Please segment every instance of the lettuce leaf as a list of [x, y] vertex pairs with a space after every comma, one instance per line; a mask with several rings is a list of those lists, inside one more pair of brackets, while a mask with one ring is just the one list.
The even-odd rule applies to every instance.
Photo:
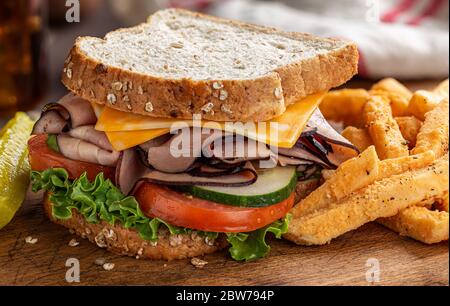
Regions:
[[243, 260], [248, 261], [264, 257], [269, 253], [270, 247], [266, 242], [266, 237], [268, 233], [273, 233], [276, 239], [281, 239], [282, 235], [286, 233], [292, 216], [289, 213], [284, 219], [276, 221], [273, 223], [263, 228], [250, 233], [227, 233], [227, 239], [231, 246], [229, 251], [233, 259], [237, 261], [241, 261]]
[[[50, 201], [53, 203], [52, 208], [52, 214], [55, 219], [66, 220], [72, 218], [72, 213], [73, 209], [77, 210], [90, 223], [97, 223], [104, 221], [112, 225], [118, 222], [125, 228], [132, 228], [136, 229], [142, 239], [154, 242], [158, 240], [158, 234], [160, 226], [165, 226], [171, 234], [191, 234], [193, 230], [171, 225], [160, 219], [146, 217], [140, 209], [138, 203], [134, 197], [123, 195], [118, 188], [114, 186], [110, 180], [105, 180], [103, 173], [99, 173], [93, 182], [89, 181], [85, 173], [78, 179], [72, 182], [69, 180], [67, 170], [59, 168], [55, 168], [40, 172], [33, 171], [31, 175], [33, 192], [44, 190], [50, 192]], [[201, 236], [213, 238], [217, 238], [220, 233], [210, 233], [195, 231]]]
[[[112, 225], [119, 223], [125, 228], [131, 228], [136, 230], [142, 239], [154, 242], [158, 241], [158, 233], [161, 226], [166, 227], [171, 234], [190, 234], [194, 232], [203, 237], [211, 239], [217, 239], [220, 233], [199, 231], [172, 225], [158, 218], [149, 218], [144, 215], [134, 197], [123, 195], [117, 187], [109, 180], [105, 179], [103, 173], [98, 174], [93, 183], [88, 180], [86, 173], [74, 181], [69, 180], [69, 176], [66, 170], [61, 168], [53, 168], [41, 172], [33, 171], [31, 175], [32, 187], [34, 192], [44, 190], [50, 193], [49, 199], [52, 203], [52, 214], [55, 219], [66, 220], [72, 218], [72, 210], [76, 210], [90, 223], [97, 223], [104, 221]], [[278, 240], [287, 230], [290, 219], [290, 214], [285, 218], [256, 231], [248, 233], [227, 233], [227, 239], [231, 246], [229, 250], [232, 258], [238, 261], [247, 261], [256, 259], [266, 256], [271, 249], [266, 242], [267, 233], [273, 233]]]

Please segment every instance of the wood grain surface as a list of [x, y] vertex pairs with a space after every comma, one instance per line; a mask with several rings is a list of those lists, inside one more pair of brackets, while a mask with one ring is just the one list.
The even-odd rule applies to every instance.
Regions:
[[[72, 248], [68, 244], [73, 237], [66, 229], [49, 222], [44, 215], [41, 204], [37, 202], [24, 205], [12, 223], [0, 232], [0, 285], [69, 285], [65, 280], [67, 259], [74, 258], [79, 259], [81, 270], [80, 285], [364, 285], [373, 285], [366, 280], [367, 262], [374, 259], [379, 260], [380, 270], [380, 282], [375, 285], [449, 285], [449, 263], [448, 242], [430, 247], [407, 238], [401, 237], [377, 224], [369, 224], [357, 230], [340, 237], [329, 245], [321, 247], [299, 247], [287, 241], [271, 240], [272, 250], [268, 258], [248, 263], [237, 263], [230, 259], [226, 251], [203, 257], [209, 263], [202, 269], [197, 269], [186, 260], [168, 262], [158, 261], [146, 261], [117, 256], [101, 249], [85, 240], [77, 238], [81, 245]], [[99, 257], [115, 264], [115, 268], [110, 272], [94, 264]], [[24, 239], [29, 236], [39, 239], [35, 245], [27, 244]]]

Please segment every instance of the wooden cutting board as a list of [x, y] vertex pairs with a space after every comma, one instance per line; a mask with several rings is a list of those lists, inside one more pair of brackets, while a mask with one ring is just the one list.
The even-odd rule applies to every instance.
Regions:
[[[74, 237], [65, 229], [49, 222], [44, 215], [39, 201], [33, 201], [25, 204], [10, 225], [0, 231], [0, 285], [67, 285], [65, 277], [67, 271], [66, 262], [69, 258], [79, 259], [81, 270], [80, 285], [266, 285], [373, 285], [365, 279], [369, 269], [366, 265], [378, 261], [380, 269], [380, 282], [376, 285], [449, 285], [449, 247], [448, 242], [430, 246], [402, 237], [375, 223], [370, 224], [334, 240], [330, 245], [319, 247], [299, 247], [287, 241], [271, 240], [272, 250], [269, 257], [249, 263], [237, 263], [230, 259], [226, 251], [207, 256], [203, 259], [209, 262], [203, 269], [197, 269], [187, 260], [169, 262], [155, 261], [145, 261], [117, 256], [100, 249], [86, 241], [78, 240], [82, 243], [76, 247], [69, 247], [68, 243]], [[438, 82], [430, 81], [427, 82], [411, 82], [407, 84], [412, 90], [433, 88]], [[99, 257], [115, 264], [113, 271], [106, 271], [94, 263]], [[355, 81], [345, 86], [369, 88], [372, 82], [364, 81]], [[24, 242], [28, 235], [39, 239], [33, 246]]]
[[[52, 224], [45, 218], [40, 203], [26, 203], [12, 222], [0, 232], [0, 285], [68, 285], [65, 279], [67, 270], [66, 261], [70, 258], [77, 258], [80, 263], [80, 285], [265, 285], [373, 285], [365, 279], [369, 269], [366, 265], [378, 260], [380, 271], [380, 282], [376, 285], [449, 285], [449, 253], [448, 242], [430, 247], [407, 238], [401, 237], [377, 224], [369, 224], [337, 239], [329, 245], [320, 247], [299, 247], [287, 241], [270, 240], [272, 250], [269, 257], [249, 263], [237, 263], [230, 259], [226, 251], [204, 257], [209, 263], [202, 269], [197, 269], [186, 260], [167, 262], [137, 260], [133, 258], [121, 257], [102, 250], [85, 240], [78, 238], [80, 245], [76, 247], [67, 246], [73, 237], [65, 228]], [[99, 257], [115, 264], [115, 268], [109, 272], [94, 264]], [[28, 235], [39, 239], [34, 245], [24, 242]]]

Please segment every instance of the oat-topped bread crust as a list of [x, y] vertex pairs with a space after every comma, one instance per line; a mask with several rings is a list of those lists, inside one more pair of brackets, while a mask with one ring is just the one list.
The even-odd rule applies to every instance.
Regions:
[[126, 229], [119, 224], [112, 225], [103, 221], [97, 224], [88, 223], [84, 217], [74, 210], [72, 218], [68, 220], [58, 220], [53, 217], [52, 212], [52, 204], [46, 195], [44, 202], [44, 210], [52, 222], [64, 226], [83, 238], [87, 239], [99, 247], [118, 254], [135, 257], [139, 259], [166, 260], [170, 261], [172, 260], [190, 258], [212, 253], [225, 248], [228, 244], [223, 234], [213, 241], [195, 234], [189, 235], [172, 235], [165, 229], [160, 230], [158, 242], [154, 243], [143, 240], [135, 230], [131, 229]]
[[357, 73], [358, 52], [354, 43], [339, 40], [319, 38], [308, 34], [283, 32], [275, 29], [226, 20], [178, 9], [162, 10], [149, 17], [147, 22], [136, 27], [118, 30], [107, 34], [104, 39], [89, 37], [78, 38], [66, 61], [62, 81], [72, 91], [83, 98], [124, 111], [156, 117], [190, 119], [195, 114], [202, 113], [204, 119], [220, 121], [265, 121], [283, 113], [287, 106], [311, 94], [328, 90], [344, 83]]

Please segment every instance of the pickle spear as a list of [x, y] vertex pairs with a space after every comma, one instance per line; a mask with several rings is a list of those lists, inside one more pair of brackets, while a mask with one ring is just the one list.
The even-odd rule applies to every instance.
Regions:
[[19, 112], [0, 132], [0, 229], [7, 225], [12, 219], [24, 200], [29, 182], [30, 170], [28, 159], [27, 143], [31, 133], [34, 122], [24, 113]]

